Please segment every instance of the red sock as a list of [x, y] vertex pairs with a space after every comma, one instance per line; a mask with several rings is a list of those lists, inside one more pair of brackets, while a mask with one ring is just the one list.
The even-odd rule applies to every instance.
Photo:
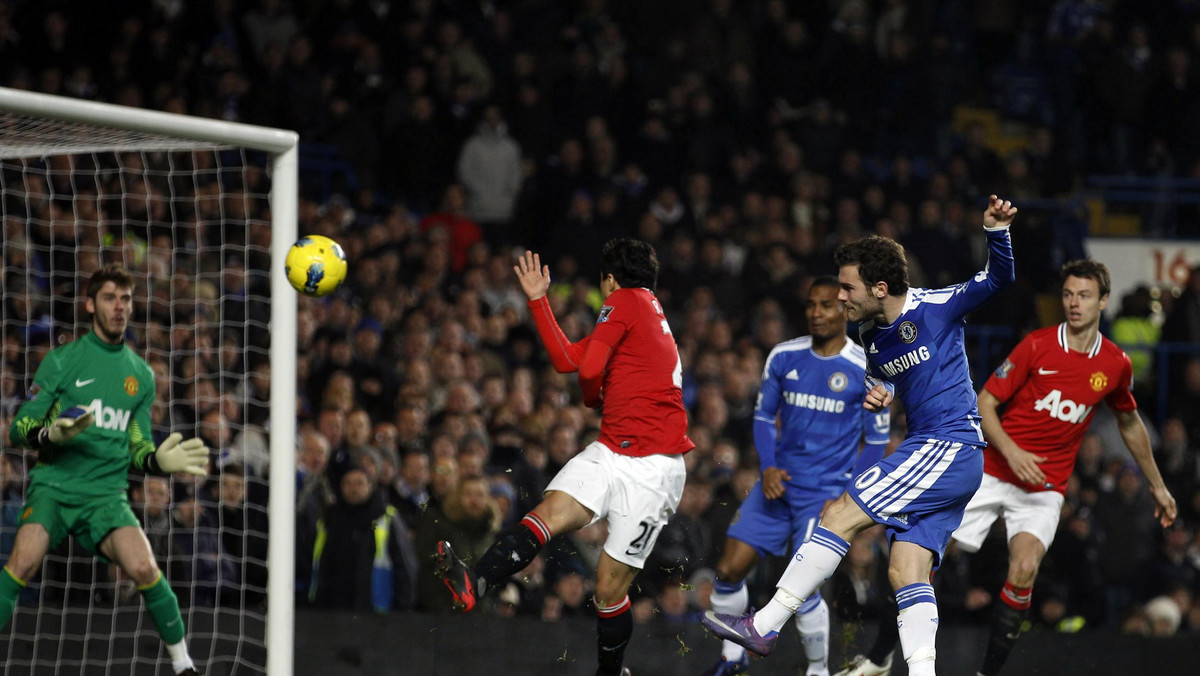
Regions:
[[1029, 608], [1031, 604], [1031, 598], [1032, 586], [1028, 587], [1017, 587], [1007, 580], [1000, 595], [1000, 600], [1009, 606], [1017, 610], [1025, 610]]
[[530, 530], [536, 537], [540, 545], [544, 546], [551, 539], [552, 535], [547, 525], [536, 514], [531, 512], [524, 517], [520, 523]]

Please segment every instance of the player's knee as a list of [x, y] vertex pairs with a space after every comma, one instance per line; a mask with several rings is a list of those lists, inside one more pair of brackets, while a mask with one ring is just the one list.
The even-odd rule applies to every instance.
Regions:
[[888, 578], [893, 589], [898, 589], [913, 584], [929, 582], [929, 574], [927, 570], [923, 571], [917, 566], [898, 560], [896, 556], [889, 561], [888, 574]]
[[729, 584], [736, 585], [740, 583], [745, 579], [746, 573], [743, 571], [738, 571], [718, 566], [716, 570], [716, 579]]
[[1036, 557], [1021, 556], [1023, 557], [1015, 557], [1010, 561], [1009, 572], [1009, 581], [1023, 587], [1031, 586], [1036, 577], [1039, 566], [1039, 562]]
[[10, 557], [8, 561], [4, 566], [11, 574], [21, 582], [28, 583], [37, 572], [40, 567], [41, 562], [40, 558], [36, 559], [32, 556], [23, 556], [19, 554], [15, 554]]
[[134, 581], [137, 586], [144, 587], [155, 582], [159, 575], [159, 569], [153, 558], [148, 559], [143, 559], [132, 563], [125, 569], [125, 573]]
[[612, 578], [605, 578], [601, 576], [597, 581], [594, 596], [594, 600], [599, 606], [606, 607], [611, 607], [621, 602], [625, 597], [628, 591], [628, 584], [618, 579]]
[[747, 567], [741, 564], [741, 562], [721, 560], [716, 567], [716, 578], [721, 581], [732, 584], [737, 584], [743, 581], [748, 573]]
[[7, 562], [4, 567], [14, 576], [19, 580], [27, 583], [39, 572], [44, 555], [41, 555], [35, 552], [21, 551], [14, 551]]
[[854, 500], [844, 493], [841, 497], [831, 503], [825, 511], [819, 525], [848, 540], [873, 522], [858, 505]]

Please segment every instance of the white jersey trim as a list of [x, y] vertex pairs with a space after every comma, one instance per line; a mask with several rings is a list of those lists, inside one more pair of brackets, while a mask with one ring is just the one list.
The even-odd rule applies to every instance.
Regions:
[[765, 380], [769, 374], [772, 360], [779, 354], [804, 350], [811, 349], [812, 344], [812, 340], [810, 336], [802, 336], [797, 338], [782, 342], [775, 346], [768, 355], [765, 361], [762, 375], [762, 379]]
[[[1065, 353], [1070, 353], [1071, 351], [1067, 341], [1067, 333], [1068, 327], [1065, 321], [1058, 326], [1057, 336], [1059, 345], [1063, 348]], [[1098, 355], [1101, 349], [1103, 341], [1103, 336], [1098, 330], [1094, 343], [1087, 353], [1089, 359], [1093, 358]]]
[[813, 343], [811, 336], [803, 336], [777, 344], [771, 351], [765, 362], [762, 377], [764, 381], [769, 374], [771, 362], [777, 356], [784, 353], [808, 350], [814, 358], [824, 361], [840, 358], [844, 358], [860, 368], [866, 369], [866, 355], [862, 347], [847, 338], [845, 346], [836, 355], [826, 356], [818, 354], [812, 349]]

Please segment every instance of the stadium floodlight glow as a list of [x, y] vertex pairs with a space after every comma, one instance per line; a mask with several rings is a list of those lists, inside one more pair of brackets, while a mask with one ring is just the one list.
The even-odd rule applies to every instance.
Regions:
[[[138, 279], [132, 328], [138, 353], [164, 370], [157, 400], [168, 405], [155, 414], [156, 432], [189, 423], [203, 429], [205, 420], [182, 420], [189, 408], [198, 418], [207, 405], [240, 420], [227, 426], [239, 437], [217, 461], [242, 460], [248, 489], [270, 487], [268, 503], [269, 534], [242, 532], [243, 545], [253, 537], [267, 537], [266, 562], [243, 555], [235, 587], [193, 585], [189, 593], [216, 598], [210, 613], [193, 600], [184, 612], [193, 655], [201, 665], [216, 664], [227, 673], [293, 674], [295, 495], [296, 296], [283, 273], [283, 257], [297, 237], [298, 136], [295, 132], [0, 88], [0, 259], [4, 314], [0, 319], [0, 346], [19, 345], [23, 368], [11, 368], [0, 358], [4, 430], [48, 343], [71, 339], [89, 324], [80, 301], [82, 283], [99, 262], [125, 262]], [[7, 644], [6, 671], [38, 673], [50, 666], [58, 673], [91, 672], [100, 664], [106, 673], [138, 673], [161, 662], [157, 633], [143, 617], [126, 633], [122, 618], [140, 617], [137, 595], [123, 608], [122, 586], [84, 554], [48, 559], [46, 566], [64, 566], [67, 574], [60, 588], [49, 582], [40, 588], [41, 599], [22, 606], [0, 641]], [[246, 363], [269, 364], [269, 394], [254, 388]], [[263, 448], [269, 451], [269, 477], [254, 477], [252, 447]], [[220, 521], [228, 516], [217, 506], [217, 538], [249, 529]], [[104, 633], [76, 639], [67, 635], [83, 621], [85, 632], [99, 622]], [[249, 566], [263, 568], [266, 583], [250, 581]], [[163, 573], [186, 560], [172, 549]], [[73, 604], [79, 591], [88, 599], [85, 618]], [[265, 594], [266, 616], [254, 621], [254, 606]], [[74, 581], [81, 571], [91, 571], [90, 580]], [[203, 366], [217, 363], [214, 379]], [[19, 643], [29, 656], [13, 655]], [[247, 656], [263, 654], [265, 666]], [[20, 632], [34, 622], [30, 635]]]

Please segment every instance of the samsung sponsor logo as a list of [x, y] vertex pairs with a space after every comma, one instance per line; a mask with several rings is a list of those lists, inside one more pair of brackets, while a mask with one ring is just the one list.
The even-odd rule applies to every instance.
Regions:
[[921, 347], [880, 365], [879, 368], [887, 377], [893, 377], [931, 358], [930, 352], [927, 346], [921, 346]]
[[792, 406], [825, 412], [842, 413], [845, 408], [845, 402], [837, 399], [805, 393], [789, 392], [783, 392], [783, 397], [786, 403]]

